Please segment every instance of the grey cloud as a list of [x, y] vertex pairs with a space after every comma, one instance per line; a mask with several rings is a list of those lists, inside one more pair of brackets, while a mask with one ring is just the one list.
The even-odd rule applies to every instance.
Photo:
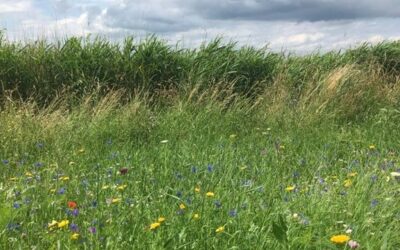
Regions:
[[136, 1], [125, 1], [125, 5], [117, 5], [109, 6], [104, 17], [104, 23], [109, 27], [116, 27], [131, 30], [144, 30], [150, 33], [163, 33], [183, 31], [198, 26], [202, 21], [193, 16], [188, 16], [188, 10], [179, 6], [178, 2], [174, 1], [166, 4], [165, 1], [155, 0], [151, 0], [145, 3]]
[[400, 16], [400, 5], [397, 0], [384, 0], [378, 1], [366, 0], [362, 1], [342, 0], [253, 0], [218, 0], [220, 1], [210, 0], [196, 1], [185, 1], [184, 5], [188, 8], [198, 13], [205, 18], [221, 20], [280, 20], [303, 21], [311, 21], [332, 20], [351, 19], [381, 17], [396, 17]]

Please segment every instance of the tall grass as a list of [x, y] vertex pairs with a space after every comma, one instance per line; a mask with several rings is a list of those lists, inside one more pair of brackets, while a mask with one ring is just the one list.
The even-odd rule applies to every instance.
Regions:
[[[287, 108], [303, 110], [312, 106], [316, 113], [338, 106], [334, 102], [344, 106], [342, 117], [354, 118], [384, 105], [393, 105], [398, 107], [398, 84], [400, 72], [400, 42], [384, 42], [373, 46], [365, 44], [357, 48], [341, 52], [315, 53], [303, 56], [272, 52], [267, 49], [258, 49], [251, 47], [239, 47], [233, 42], [224, 43], [218, 38], [195, 49], [180, 48], [171, 46], [153, 35], [143, 40], [137, 40], [129, 36], [123, 43], [113, 43], [101, 38], [83, 38], [71, 37], [51, 44], [44, 40], [28, 43], [10, 42], [0, 36], [0, 96], [4, 97], [6, 92], [25, 100], [33, 97], [38, 105], [46, 106], [63, 93], [67, 92], [73, 95], [76, 101], [94, 92], [100, 97], [105, 95], [111, 90], [123, 89], [125, 100], [131, 99], [137, 91], [146, 91], [157, 100], [166, 95], [170, 97], [183, 93], [189, 93], [194, 89], [204, 90], [214, 86], [232, 86], [233, 93], [248, 97], [255, 101], [260, 97], [266, 96], [277, 104], [277, 90], [281, 95]], [[326, 92], [326, 84], [336, 85]]]

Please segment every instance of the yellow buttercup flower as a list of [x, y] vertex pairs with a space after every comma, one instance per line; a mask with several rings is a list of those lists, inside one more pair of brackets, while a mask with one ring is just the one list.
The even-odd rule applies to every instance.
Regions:
[[193, 216], [193, 220], [194, 219], [196, 220], [200, 218], [199, 214], [195, 213]]
[[58, 222], [56, 220], [52, 220], [52, 222], [48, 223], [48, 228], [52, 228], [58, 225]]
[[207, 192], [206, 195], [208, 197], [213, 197], [216, 195], [212, 192]]
[[224, 232], [225, 229], [224, 226], [220, 226], [222, 227], [218, 227], [215, 231], [216, 233], [220, 233]]
[[348, 179], [347, 178], [344, 182], [344, 187], [348, 188], [348, 187], [352, 186], [352, 180]]
[[348, 177], [353, 177], [357, 176], [358, 173], [356, 172], [351, 172], [353, 173], [350, 173], [349, 172]]
[[194, 191], [198, 193], [201, 191], [200, 187], [195, 187]]
[[118, 203], [123, 199], [119, 198], [113, 198], [111, 201], [112, 204]]
[[376, 149], [375, 145], [371, 144], [369, 147], [370, 150], [372, 150]]
[[75, 233], [71, 235], [71, 239], [74, 240], [80, 239], [79, 238], [80, 235], [77, 233]]
[[186, 208], [186, 207], [182, 202], [179, 206], [180, 209], [182, 210]]
[[82, 148], [78, 150], [78, 153], [84, 153], [86, 151], [84, 150], [86, 149]]
[[150, 226], [150, 230], [154, 230], [158, 228], [158, 226], [159, 228], [161, 224], [158, 222], [154, 222], [156, 223], [152, 223]]
[[126, 184], [122, 185], [117, 186], [117, 188], [119, 191], [123, 191], [127, 186]]
[[165, 221], [165, 218], [161, 216], [158, 218], [158, 222], [161, 223]]
[[69, 224], [69, 220], [63, 220], [61, 221], [57, 224], [58, 228], [64, 228], [68, 226]]
[[63, 176], [59, 178], [59, 180], [66, 181], [70, 180], [71, 179], [67, 176]]
[[290, 186], [289, 186], [284, 189], [289, 192], [290, 192], [294, 190], [295, 190], [296, 186], [294, 185]]
[[350, 238], [350, 237], [346, 235], [334, 235], [336, 236], [332, 236], [330, 239], [331, 242], [337, 244], [344, 244], [351, 239]]

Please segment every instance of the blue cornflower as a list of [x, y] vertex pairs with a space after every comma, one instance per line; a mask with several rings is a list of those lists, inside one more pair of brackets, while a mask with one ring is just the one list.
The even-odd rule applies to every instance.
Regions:
[[207, 170], [208, 172], [212, 172], [214, 168], [213, 165], [209, 164], [208, 163]]
[[64, 194], [66, 192], [66, 188], [63, 187], [61, 188], [56, 192], [59, 194]]
[[182, 197], [182, 192], [181, 191], [177, 191], [176, 196], [180, 198]]
[[9, 160], [4, 159], [3, 161], [2, 159], [2, 163], [5, 165], [9, 164]]
[[20, 229], [21, 225], [18, 223], [8, 223], [7, 225], [7, 229], [11, 231], [18, 230]]
[[33, 166], [38, 167], [42, 167], [44, 164], [41, 162], [37, 162], [33, 164], [35, 165]]
[[371, 207], [373, 208], [377, 206], [378, 204], [379, 203], [377, 199], [373, 199], [371, 202]]
[[219, 200], [215, 200], [214, 203], [214, 204], [217, 208], [221, 208], [222, 204]]
[[40, 142], [38, 142], [37, 144], [36, 142], [36, 147], [40, 149], [42, 149], [44, 147], [44, 143]]
[[191, 169], [192, 174], [193, 173], [197, 173], [197, 171], [198, 171], [196, 166], [192, 166]]
[[17, 209], [20, 208], [21, 205], [19, 203], [15, 202], [13, 204], [13, 208]]
[[237, 215], [237, 209], [234, 209], [229, 211], [229, 216], [234, 217], [238, 216]]
[[96, 208], [97, 206], [98, 205], [96, 200], [95, 200], [91, 202], [91, 206], [92, 208]]
[[175, 177], [178, 179], [182, 179], [183, 177], [183, 175], [181, 173], [177, 172], [175, 172]]

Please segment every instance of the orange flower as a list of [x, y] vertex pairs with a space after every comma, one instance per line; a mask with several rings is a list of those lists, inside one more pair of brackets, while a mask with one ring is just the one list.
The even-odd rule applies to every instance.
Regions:
[[75, 209], [77, 207], [77, 203], [73, 201], [68, 201], [68, 207], [71, 209]]

